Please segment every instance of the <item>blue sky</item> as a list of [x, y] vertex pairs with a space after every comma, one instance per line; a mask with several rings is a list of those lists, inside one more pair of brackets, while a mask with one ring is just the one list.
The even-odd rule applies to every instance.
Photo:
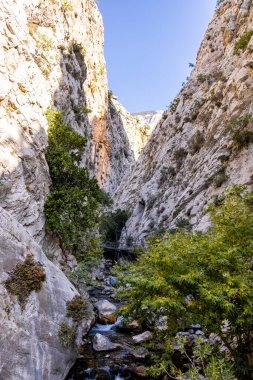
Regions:
[[119, 99], [125, 108], [131, 112], [136, 112], [155, 109], [165, 109], [180, 90], [182, 84], [190, 72], [188, 62], [195, 62], [197, 51], [209, 23], [215, 10], [216, 0], [99, 0], [99, 7], [103, 16], [105, 32], [105, 50], [109, 87]]

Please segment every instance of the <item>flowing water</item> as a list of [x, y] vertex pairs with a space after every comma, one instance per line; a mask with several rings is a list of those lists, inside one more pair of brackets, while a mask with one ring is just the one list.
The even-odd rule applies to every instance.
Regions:
[[[93, 326], [85, 340], [84, 344], [81, 351], [81, 356], [74, 365], [65, 380], [91, 380], [95, 379], [100, 380], [131, 380], [140, 379], [141, 377], [137, 375], [136, 367], [145, 366], [146, 359], [137, 359], [133, 355], [133, 351], [138, 348], [131, 337], [139, 332], [134, 331], [124, 330], [122, 327], [122, 319], [120, 316], [114, 324], [102, 324], [98, 322]], [[112, 286], [108, 286], [108, 279], [110, 276], [110, 263], [105, 267], [107, 268], [105, 281], [100, 283], [101, 285], [90, 288], [89, 292], [91, 300], [107, 300], [113, 303], [118, 307], [120, 303], [116, 298], [114, 293], [116, 289]], [[96, 333], [98, 333], [109, 338], [111, 342], [119, 345], [118, 349], [111, 351], [104, 351], [98, 352], [93, 349], [92, 341]]]

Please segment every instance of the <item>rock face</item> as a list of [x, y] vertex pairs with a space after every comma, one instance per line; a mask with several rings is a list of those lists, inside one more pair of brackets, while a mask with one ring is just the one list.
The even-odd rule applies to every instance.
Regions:
[[55, 1], [45, 2], [38, 0], [19, 1], [8, 0], [0, 3], [0, 34], [1, 38], [0, 55], [0, 205], [14, 216], [30, 233], [40, 243], [43, 237], [43, 206], [49, 190], [50, 180], [44, 154], [47, 144], [47, 124], [45, 113], [48, 108], [53, 107], [63, 111], [65, 120], [79, 133], [87, 136], [87, 150], [82, 163], [88, 168], [91, 175], [95, 175], [106, 191], [113, 193], [129, 167], [135, 163], [135, 148], [130, 144], [138, 144], [142, 137], [138, 126], [136, 134], [131, 138], [135, 127], [132, 116], [125, 111], [123, 116], [119, 115], [120, 105], [113, 106], [113, 100], [109, 102], [106, 71], [103, 49], [103, 28], [101, 16], [94, 0], [78, 0], [74, 3]]
[[[16, 220], [7, 212], [1, 208], [0, 213], [0, 307], [1, 311], [0, 318], [0, 360], [1, 364], [0, 373], [0, 379], [19, 380], [40, 380], [55, 380], [62, 379], [75, 359], [76, 355], [73, 346], [65, 347], [61, 344], [58, 334], [61, 323], [65, 322], [71, 327], [72, 321], [66, 317], [66, 302], [73, 298], [77, 292], [61, 271], [52, 263], [46, 257], [39, 246]], [[46, 275], [46, 280], [38, 293], [33, 291], [30, 295], [23, 311], [16, 296], [10, 295], [3, 284], [17, 263], [22, 262], [28, 254], [32, 254], [35, 260], [42, 264]], [[85, 322], [83, 333], [87, 332], [90, 326], [91, 320]]]
[[[134, 163], [134, 157], [123, 125], [108, 125], [108, 93], [106, 71], [103, 50], [103, 28], [101, 16], [94, 0], [56, 1], [24, 0], [7, 0], [0, 3], [0, 218], [1, 238], [0, 242], [1, 310], [0, 320], [1, 330], [1, 359], [0, 378], [9, 379], [47, 379], [54, 380], [63, 378], [66, 371], [77, 355], [73, 350], [65, 347], [59, 342], [58, 333], [60, 324], [66, 317], [66, 302], [77, 293], [62, 272], [45, 257], [40, 247], [44, 241], [48, 256], [55, 252], [61, 259], [61, 251], [55, 242], [48, 238], [44, 239], [44, 221], [43, 210], [46, 197], [49, 191], [50, 179], [45, 154], [47, 143], [47, 124], [45, 113], [48, 108], [52, 107], [63, 111], [64, 119], [81, 134], [87, 136], [87, 149], [82, 161], [92, 175], [96, 175], [101, 185], [108, 191], [114, 190], [129, 166]], [[3, 284], [18, 261], [23, 262], [27, 253], [31, 253], [44, 265], [47, 280], [39, 293], [32, 294], [26, 307], [22, 312], [16, 300], [11, 298]], [[111, 154], [114, 136], [119, 142], [117, 149], [126, 152], [126, 159], [120, 154], [117, 158]], [[82, 326], [83, 334], [88, 329], [88, 322]], [[80, 343], [82, 331], [78, 331], [78, 339]], [[72, 259], [71, 266], [76, 265]]]
[[146, 236], [156, 229], [172, 227], [181, 222], [191, 223], [195, 228], [205, 229], [209, 223], [203, 208], [229, 185], [235, 183], [246, 184], [252, 188], [253, 154], [252, 133], [253, 129], [252, 120], [249, 115], [253, 115], [252, 91], [253, 87], [253, 67], [252, 60], [253, 38], [235, 55], [236, 44], [244, 33], [253, 29], [253, 9], [251, 0], [224, 0], [209, 26], [199, 50], [195, 67], [189, 80], [163, 116], [132, 171], [122, 182], [114, 198], [116, 208], [131, 208], [131, 216], [127, 223], [127, 235], [137, 240]]
[[122, 179], [128, 176], [129, 172], [133, 167], [141, 152], [150, 138], [152, 132], [162, 115], [162, 111], [151, 111], [133, 115], [126, 111], [113, 94], [109, 98], [108, 121], [108, 137], [111, 142], [110, 150], [111, 154], [110, 169], [110, 173], [104, 186], [112, 194], [116, 191]]

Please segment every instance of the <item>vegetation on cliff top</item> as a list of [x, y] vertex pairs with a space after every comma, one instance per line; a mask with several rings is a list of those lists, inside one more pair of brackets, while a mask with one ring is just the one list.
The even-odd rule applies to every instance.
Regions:
[[123, 314], [132, 318], [151, 320], [155, 317], [167, 316], [168, 331], [158, 338], [168, 347], [167, 353], [162, 359], [158, 357], [158, 368], [163, 369], [171, 365], [171, 343], [179, 330], [183, 331], [191, 324], [201, 323], [204, 331], [218, 334], [228, 351], [227, 355], [233, 363], [239, 379], [248, 379], [250, 372], [248, 357], [253, 351], [253, 276], [252, 267], [253, 233], [253, 194], [248, 192], [244, 187], [236, 186], [226, 191], [225, 197], [209, 207], [209, 213], [213, 226], [205, 233], [190, 232], [179, 230], [175, 233], [167, 235], [166, 239], [154, 238], [149, 241], [149, 249], [141, 252], [136, 263], [132, 263], [121, 276], [122, 296], [127, 299], [128, 305], [121, 310]]

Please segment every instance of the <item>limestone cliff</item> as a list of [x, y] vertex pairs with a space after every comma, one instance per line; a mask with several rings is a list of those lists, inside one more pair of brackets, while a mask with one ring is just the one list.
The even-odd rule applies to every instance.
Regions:
[[[68, 265], [71, 269], [76, 262], [72, 256], [67, 259], [62, 257], [62, 252], [55, 240], [44, 234], [44, 221], [43, 211], [46, 197], [49, 192], [51, 182], [45, 157], [47, 142], [47, 121], [45, 115], [47, 108], [62, 110], [65, 121], [80, 134], [87, 136], [87, 148], [81, 164], [87, 167], [91, 176], [95, 175], [106, 191], [113, 193], [123, 177], [135, 161], [135, 146], [143, 145], [140, 129], [135, 118], [125, 111], [121, 114], [121, 106], [108, 96], [106, 69], [103, 50], [103, 28], [102, 19], [95, 0], [7, 0], [0, 3], [0, 273], [1, 282], [0, 289], [1, 306], [0, 327], [1, 331], [0, 368], [0, 378], [20, 380], [48, 379], [52, 380], [61, 379], [78, 354], [61, 344], [58, 336], [60, 325], [66, 318], [66, 304], [77, 292], [61, 271], [47, 259], [41, 248], [41, 244], [48, 257], [54, 257], [54, 262], [57, 266], [68, 259]], [[32, 292], [25, 309], [21, 310], [16, 297], [11, 297], [3, 283], [18, 263], [22, 263], [29, 254], [33, 254], [34, 258], [42, 264], [46, 273], [46, 282], [39, 293]], [[82, 333], [86, 332], [93, 318], [92, 309], [87, 322], [79, 332], [79, 343]]]
[[[47, 123], [45, 115], [46, 110], [51, 107], [62, 110], [66, 121], [81, 134], [87, 136], [87, 148], [82, 164], [88, 168], [91, 175], [96, 175], [101, 185], [110, 191], [110, 177], [116, 187], [121, 178], [118, 174], [124, 172], [127, 166], [135, 161], [123, 125], [117, 126], [123, 129], [113, 131], [114, 125], [108, 126], [108, 93], [106, 71], [103, 50], [103, 28], [101, 16], [94, 0], [52, 0], [48, 1], [32, 0], [6, 0], [0, 4], [0, 208], [0, 290], [1, 306], [0, 327], [1, 331], [0, 370], [0, 378], [33, 380], [38, 379], [62, 379], [66, 371], [76, 357], [76, 352], [60, 344], [58, 333], [60, 324], [66, 317], [66, 301], [70, 300], [77, 292], [61, 271], [47, 259], [41, 249], [44, 236], [44, 220], [43, 211], [45, 200], [50, 188], [50, 180], [45, 154], [47, 143]], [[17, 263], [23, 262], [29, 253], [44, 266], [46, 274], [46, 282], [39, 293], [32, 293], [24, 310], [20, 309], [17, 299], [8, 293], [4, 283]], [[112, 156], [112, 136], [119, 140], [118, 148], [124, 147], [127, 160]], [[46, 243], [48, 257], [52, 256], [52, 250], [61, 256], [58, 245], [49, 239]], [[84, 334], [94, 316], [91, 309], [89, 322], [83, 328]], [[115, 166], [118, 172], [111, 170]]]
[[163, 116], [130, 175], [122, 181], [115, 197], [115, 207], [128, 208], [132, 212], [127, 224], [127, 235], [139, 240], [159, 228], [174, 227], [178, 220], [186, 220], [196, 228], [204, 229], [208, 223], [204, 210], [206, 205], [232, 183], [241, 183], [252, 186], [253, 161], [253, 124], [252, 120], [253, 102], [253, 65], [252, 61], [253, 41], [252, 35], [253, 23], [253, 9], [251, 0], [224, 0], [221, 4], [208, 28], [198, 53], [195, 67], [189, 80]]
[[127, 176], [129, 172], [134, 165], [144, 147], [148, 141], [155, 126], [161, 117], [162, 115], [162, 111], [154, 111], [138, 114], [131, 114], [122, 106], [114, 95], [110, 95], [108, 114], [108, 138], [111, 143], [110, 147], [111, 151], [110, 162], [110, 169], [108, 178], [105, 187], [110, 193], [114, 193], [124, 176]]

